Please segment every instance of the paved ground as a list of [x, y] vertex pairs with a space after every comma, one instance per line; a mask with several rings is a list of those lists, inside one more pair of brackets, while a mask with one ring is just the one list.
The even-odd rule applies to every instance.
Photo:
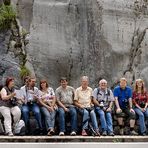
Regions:
[[148, 136], [116, 136], [112, 137], [108, 136], [104, 137], [103, 136], [99, 137], [87, 136], [86, 137], [82, 136], [52, 136], [53, 137], [45, 136], [12, 136], [14, 137], [6, 136], [0, 136], [0, 142], [43, 142], [43, 143], [47, 142], [51, 143], [52, 142], [56, 143], [67, 142], [111, 142], [115, 143], [120, 142], [148, 142]]

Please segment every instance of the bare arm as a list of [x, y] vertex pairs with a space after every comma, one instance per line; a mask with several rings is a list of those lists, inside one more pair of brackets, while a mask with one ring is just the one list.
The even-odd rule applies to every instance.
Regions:
[[116, 113], [118, 113], [122, 112], [121, 108], [120, 108], [118, 100], [118, 97], [115, 97], [115, 101], [116, 109], [117, 107]]
[[47, 104], [46, 105], [42, 99], [39, 99], [39, 104], [47, 108], [49, 107]]
[[14, 92], [8, 95], [7, 94], [6, 90], [3, 88], [1, 91], [1, 96], [2, 100], [9, 100], [15, 96], [17, 94], [15, 93]]
[[56, 102], [56, 98], [57, 97], [53, 96], [53, 100], [52, 101], [51, 106], [54, 107]]
[[111, 101], [109, 105], [110, 110], [111, 109], [113, 105], [113, 101]]
[[85, 107], [81, 104], [77, 102], [79, 101], [75, 100], [74, 100], [74, 105], [78, 107], [79, 108], [83, 109]]
[[115, 97], [115, 104], [117, 109], [119, 109], [120, 108], [119, 104], [118, 99], [119, 98]]
[[57, 100], [58, 105], [64, 109], [64, 111], [68, 111], [68, 107], [67, 109], [65, 106], [61, 101]]
[[54, 111], [53, 107], [51, 107], [45, 103], [44, 102], [41, 98], [38, 102], [44, 107], [48, 109], [50, 112]]
[[94, 98], [92, 100], [94, 104], [94, 105], [99, 106], [100, 105], [98, 101]]
[[130, 112], [135, 112], [132, 108], [132, 98], [129, 98], [129, 104]]
[[129, 98], [129, 108], [132, 109], [132, 98]]

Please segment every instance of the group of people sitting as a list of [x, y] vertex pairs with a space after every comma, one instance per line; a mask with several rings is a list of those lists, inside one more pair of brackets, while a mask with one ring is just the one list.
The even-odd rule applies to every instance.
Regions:
[[[74, 136], [78, 134], [78, 123], [81, 123], [81, 136], [87, 136], [88, 134], [87, 130], [90, 128], [90, 123], [97, 136], [104, 136], [108, 135], [110, 136], [114, 136], [113, 123], [112, 112], [114, 111], [117, 117], [119, 128], [120, 126], [119, 134], [122, 135], [124, 134], [124, 121], [123, 119], [125, 114], [129, 119], [130, 131], [129, 135], [143, 135], [143, 136], [147, 134], [146, 121], [148, 118], [148, 94], [145, 88], [143, 80], [139, 79], [136, 80], [135, 85], [133, 89], [127, 85], [127, 80], [121, 77], [119, 85], [115, 87], [113, 91], [109, 88], [106, 80], [102, 79], [99, 81], [98, 86], [93, 90], [89, 85], [89, 80], [87, 76], [81, 76], [81, 86], [76, 89], [68, 85], [67, 78], [63, 77], [60, 80], [60, 85], [55, 91], [48, 84], [46, 80], [41, 80], [39, 85], [39, 89], [35, 87], [36, 79], [33, 77], [25, 77], [25, 85], [20, 88], [21, 95], [18, 97], [14, 88], [15, 84], [14, 82], [14, 78], [10, 77], [6, 78], [5, 86], [1, 89], [0, 94], [0, 112], [4, 119], [4, 124], [5, 134], [10, 136], [14, 135], [13, 131], [15, 126], [20, 120], [22, 118], [25, 124], [26, 130], [28, 134], [31, 128], [29, 121], [30, 110], [32, 112], [37, 122], [38, 126], [38, 130], [42, 133], [43, 127], [42, 119], [44, 118], [45, 123], [48, 137], [55, 134], [55, 123], [56, 115], [58, 120], [59, 126], [59, 136], [64, 136], [66, 132], [66, 116], [69, 115], [70, 125], [70, 135]], [[134, 130], [136, 117], [138, 117], [139, 123], [139, 133]], [[80, 115], [81, 119], [77, 117]]]

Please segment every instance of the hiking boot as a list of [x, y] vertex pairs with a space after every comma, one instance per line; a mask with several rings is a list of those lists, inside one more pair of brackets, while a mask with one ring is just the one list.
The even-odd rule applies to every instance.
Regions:
[[124, 135], [124, 129], [122, 127], [119, 132], [120, 135]]
[[87, 136], [88, 135], [86, 131], [86, 130], [83, 129], [81, 135], [83, 136]]
[[133, 130], [131, 132], [130, 130], [130, 135], [137, 136], [139, 134]]
[[74, 132], [73, 130], [70, 134], [71, 136], [75, 136], [76, 134], [75, 130]]
[[60, 132], [59, 135], [60, 136], [64, 136], [65, 135], [64, 132]]
[[103, 131], [102, 136], [107, 136], [107, 132], [105, 131]]
[[112, 136], [114, 136], [114, 134], [115, 133], [111, 132], [107, 135]]

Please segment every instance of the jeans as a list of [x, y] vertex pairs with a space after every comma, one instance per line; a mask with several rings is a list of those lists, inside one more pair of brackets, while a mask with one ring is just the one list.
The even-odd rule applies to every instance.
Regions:
[[[71, 123], [70, 121], [71, 125], [71, 131], [75, 131], [76, 133], [77, 129], [77, 113], [75, 107], [68, 107], [69, 111], [67, 112], [69, 113], [71, 118]], [[65, 114], [66, 114], [63, 108], [59, 107], [58, 109], [59, 115], [59, 122], [60, 132], [65, 132]]]
[[95, 112], [94, 109], [90, 110], [86, 109], [87, 108], [82, 109], [78, 108], [78, 112], [79, 111], [82, 116], [83, 114], [83, 119], [82, 123], [83, 121], [82, 127], [82, 131], [84, 129], [88, 129], [88, 124], [90, 119], [91, 119], [92, 125], [95, 130], [98, 129], [98, 125]]
[[97, 115], [99, 115], [101, 124], [101, 127], [103, 131], [107, 131], [109, 133], [113, 132], [113, 128], [112, 117], [111, 112], [106, 112], [101, 109], [99, 108], [101, 107], [96, 107], [95, 110]]
[[135, 111], [139, 118], [140, 134], [141, 133], [142, 135], [145, 131], [146, 132], [145, 120], [145, 116], [147, 120], [148, 118], [148, 107], [145, 112], [143, 112], [138, 108], [134, 108]]
[[21, 109], [22, 111], [22, 116], [25, 123], [26, 127], [29, 127], [29, 112], [32, 111], [35, 116], [35, 118], [37, 121], [39, 128], [42, 129], [43, 128], [42, 125], [41, 115], [39, 105], [38, 107], [37, 103], [32, 103], [34, 104], [27, 104], [23, 105]]
[[45, 125], [46, 123], [47, 130], [55, 128], [54, 127], [55, 123], [55, 119], [56, 111], [55, 110], [51, 112], [45, 107], [41, 107], [41, 110], [45, 118]]

